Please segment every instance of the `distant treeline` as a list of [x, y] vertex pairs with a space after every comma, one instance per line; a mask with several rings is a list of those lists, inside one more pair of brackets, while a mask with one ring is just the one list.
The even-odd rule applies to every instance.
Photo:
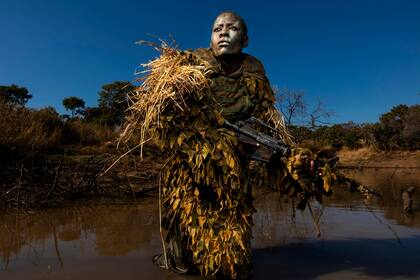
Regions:
[[[118, 130], [124, 119], [124, 115], [128, 105], [127, 94], [135, 88], [130, 82], [118, 81], [103, 86], [98, 94], [98, 106], [86, 108], [83, 99], [75, 96], [68, 97], [63, 100], [63, 106], [69, 111], [70, 115], [60, 115], [52, 106], [37, 110], [26, 108], [26, 102], [33, 97], [26, 88], [15, 85], [0, 87], [0, 150], [36, 150], [51, 153], [57, 153], [69, 148], [78, 151], [90, 152], [88, 147], [99, 147], [116, 140], [118, 136]], [[377, 123], [369, 124], [357, 124], [352, 122], [341, 124], [317, 126], [314, 125], [316, 117], [321, 115], [319, 108], [311, 114], [313, 125], [305, 126], [288, 125], [297, 142], [314, 141], [321, 145], [328, 145], [338, 148], [346, 147], [354, 149], [364, 146], [373, 146], [380, 150], [415, 150], [420, 149], [420, 105], [398, 105], [382, 115]], [[291, 120], [291, 114], [287, 115]]]
[[310, 140], [322, 145], [330, 145], [337, 148], [347, 147], [351, 149], [356, 149], [365, 146], [372, 146], [377, 149], [386, 151], [397, 150], [416, 150], [420, 149], [420, 105], [406, 106], [408, 105], [398, 105], [392, 108], [390, 112], [384, 113], [376, 123], [364, 124], [358, 124], [351, 122], [326, 126], [320, 126], [313, 129], [303, 126], [290, 126], [290, 130], [298, 142]]
[[6, 86], [0, 86], [0, 152], [16, 151], [21, 153], [27, 151], [35, 151], [50, 154], [72, 151], [74, 153], [89, 153], [96, 147], [100, 147], [117, 139], [118, 135], [118, 127], [122, 123], [127, 105], [126, 94], [134, 88], [129, 82], [115, 82], [103, 86], [99, 94], [98, 107], [85, 108], [85, 102], [80, 98], [74, 96], [63, 99], [63, 105], [72, 115], [60, 115], [53, 106], [36, 110], [26, 107], [27, 101], [32, 98], [27, 89], [16, 85]]

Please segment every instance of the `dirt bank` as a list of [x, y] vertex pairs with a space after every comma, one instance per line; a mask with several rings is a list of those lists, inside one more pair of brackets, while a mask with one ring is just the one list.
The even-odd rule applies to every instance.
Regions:
[[127, 198], [134, 199], [156, 188], [158, 175], [164, 158], [161, 153], [147, 147], [144, 149], [145, 159], [140, 161], [139, 156], [134, 154], [126, 156], [120, 160], [121, 154], [117, 152], [87, 155], [68, 155], [64, 154], [50, 155], [39, 153], [31, 153], [25, 156], [11, 155], [0, 162], [0, 207], [25, 208], [61, 206], [67, 202], [78, 200], [107, 197], [114, 198]]
[[348, 150], [344, 149], [338, 152], [340, 159], [340, 165], [344, 167], [355, 168], [397, 168], [395, 167], [404, 168], [420, 168], [420, 151], [394, 151], [390, 152], [376, 151], [370, 148], [362, 148], [357, 150]]

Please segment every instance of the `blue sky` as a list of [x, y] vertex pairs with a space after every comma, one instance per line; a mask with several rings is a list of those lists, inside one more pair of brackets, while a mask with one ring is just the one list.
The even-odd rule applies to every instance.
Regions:
[[171, 33], [181, 49], [208, 47], [212, 22], [218, 13], [225, 10], [232, 10], [242, 15], [248, 25], [250, 41], [249, 47], [244, 51], [258, 57], [264, 64], [271, 83], [281, 88], [303, 91], [310, 106], [319, 97], [329, 111], [335, 111], [330, 122], [376, 122], [379, 116], [398, 104], [418, 104], [420, 99], [420, 1], [357, 0], [253, 1], [240, 0], [178, 1], [119, 1], [103, 0], [99, 1], [17, 0], [0, 0], [0, 85], [16, 84], [27, 87], [34, 96], [27, 105], [35, 108], [53, 106], [63, 113], [62, 99], [69, 96], [78, 96], [84, 99], [88, 106], [96, 106], [101, 85], [118, 80], [134, 80], [133, 74], [138, 64], [146, 62], [157, 55], [149, 47], [135, 45], [136, 40], [149, 39], [148, 33], [167, 38]]

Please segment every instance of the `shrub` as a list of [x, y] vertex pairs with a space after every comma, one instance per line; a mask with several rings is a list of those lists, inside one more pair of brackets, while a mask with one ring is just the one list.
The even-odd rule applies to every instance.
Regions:
[[48, 107], [38, 110], [33, 110], [22, 107], [14, 106], [4, 102], [0, 102], [0, 145], [1, 149], [10, 151], [16, 149], [23, 151], [30, 151], [57, 152], [63, 150], [67, 145], [78, 146], [80, 150], [82, 145], [101, 145], [117, 138], [117, 133], [111, 128], [87, 122], [81, 119], [77, 119], [63, 120], [53, 107]]

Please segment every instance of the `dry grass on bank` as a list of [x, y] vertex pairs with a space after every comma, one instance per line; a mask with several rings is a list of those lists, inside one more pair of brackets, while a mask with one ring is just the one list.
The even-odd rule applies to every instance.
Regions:
[[354, 150], [355, 149], [350, 149], [345, 147], [338, 152], [338, 156], [340, 157], [340, 161], [346, 162], [361, 161], [369, 160], [372, 156], [376, 154], [378, 152], [372, 147], [364, 147]]
[[110, 141], [114, 141], [117, 137], [117, 133], [112, 128], [104, 127], [78, 119], [64, 121], [53, 108], [50, 107], [38, 110], [34, 110], [20, 107], [12, 106], [0, 102], [0, 145], [3, 149], [12, 150], [17, 149], [22, 151], [29, 150], [31, 151], [36, 150], [59, 151], [69, 146], [75, 147], [90, 146], [100, 146]]
[[372, 147], [362, 147], [362, 148], [355, 150], [345, 148], [339, 151], [338, 155], [340, 158], [340, 162], [342, 166], [347, 167], [367, 167], [388, 168], [392, 167], [407, 168], [420, 168], [420, 151], [389, 151], [391, 152], [379, 151]]

